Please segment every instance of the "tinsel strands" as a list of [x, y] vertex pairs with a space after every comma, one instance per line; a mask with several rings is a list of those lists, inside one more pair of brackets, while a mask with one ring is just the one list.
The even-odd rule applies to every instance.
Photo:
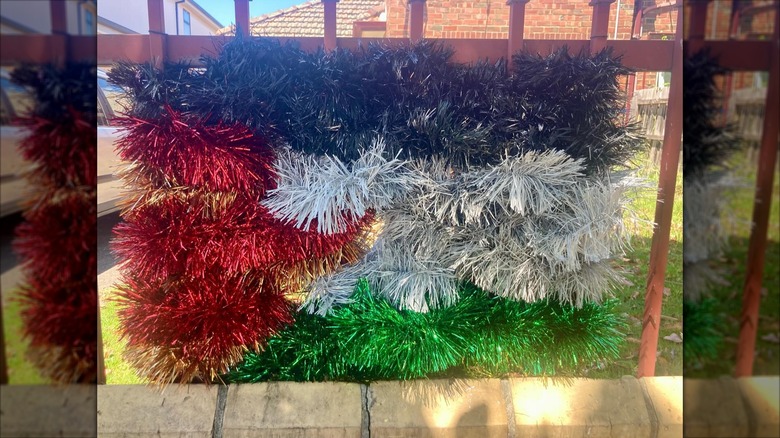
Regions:
[[24, 221], [17, 227], [13, 247], [22, 260], [22, 267], [25, 278], [19, 294], [24, 334], [29, 342], [27, 356], [45, 377], [57, 383], [95, 383], [97, 376], [97, 357], [96, 212], [96, 71], [94, 66], [69, 64], [62, 68], [47, 66], [18, 68], [11, 74], [14, 81], [31, 89], [34, 99], [32, 110], [17, 121], [29, 131], [18, 147], [22, 155], [36, 166], [26, 175], [33, 190], [23, 213]]
[[355, 262], [365, 250], [359, 240], [374, 218], [370, 212], [349, 222], [342, 233], [325, 236], [313, 230], [300, 230], [273, 217], [260, 203], [266, 191], [276, 184], [271, 165], [275, 157], [269, 143], [239, 124], [207, 123], [206, 119], [179, 113], [169, 107], [152, 121], [135, 118], [123, 118], [124, 136], [118, 147], [121, 157], [132, 162], [120, 173], [133, 192], [123, 203], [123, 222], [116, 226], [112, 247], [120, 258], [125, 285], [120, 286], [122, 333], [128, 341], [127, 357], [141, 375], [157, 383], [213, 380], [242, 358], [245, 351], [261, 349], [269, 337], [291, 321], [291, 310], [283, 295], [297, 292], [306, 282], [343, 264]]
[[247, 354], [242, 362], [223, 377], [229, 382], [253, 382], [269, 380], [318, 381], [328, 380], [363, 381], [432, 377], [446, 373], [457, 367], [464, 367], [472, 375], [497, 377], [512, 373], [531, 375], [554, 375], [569, 374], [598, 360], [615, 359], [622, 341], [624, 322], [614, 314], [610, 302], [600, 306], [589, 304], [581, 308], [547, 303], [523, 303], [492, 296], [470, 285], [463, 285], [460, 290], [461, 297], [454, 305], [425, 313], [397, 310], [384, 299], [372, 296], [366, 281], [360, 280], [351, 303], [324, 317], [298, 312], [294, 323], [268, 341], [268, 348], [264, 352]]

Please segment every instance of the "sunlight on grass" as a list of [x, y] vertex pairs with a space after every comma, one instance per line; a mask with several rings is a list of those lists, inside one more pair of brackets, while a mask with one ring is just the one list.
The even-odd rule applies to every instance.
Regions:
[[[640, 166], [636, 175], [646, 179], [652, 188], [638, 191], [634, 196], [629, 206], [640, 222], [629, 226], [628, 231], [631, 235], [632, 247], [622, 258], [616, 261], [617, 265], [626, 271], [629, 284], [615, 291], [614, 295], [619, 301], [616, 312], [621, 313], [627, 321], [626, 341], [621, 348], [620, 359], [599, 369], [587, 370], [585, 376], [596, 378], [616, 378], [626, 375], [636, 375], [642, 327], [642, 320], [653, 232], [659, 172], [658, 166], [651, 164], [647, 153], [638, 156], [634, 161]], [[682, 357], [682, 344], [667, 341], [662, 338], [671, 334], [682, 332], [682, 210], [683, 206], [682, 185], [682, 175], [678, 168], [674, 199], [668, 258], [665, 279], [665, 287], [655, 376], [682, 375], [683, 368]]]
[[[20, 314], [21, 308], [20, 303], [12, 299], [3, 301], [3, 327], [5, 339], [5, 347], [7, 363], [8, 379], [9, 384], [18, 385], [24, 385], [43, 384], [47, 382], [28, 361], [25, 357], [28, 343], [22, 334], [23, 323]], [[9, 296], [17, 296], [18, 293], [14, 291]]]
[[118, 303], [110, 299], [105, 299], [101, 296], [100, 311], [102, 338], [104, 347], [103, 351], [105, 363], [106, 379], [106, 384], [140, 384], [145, 383], [144, 380], [137, 376], [131, 366], [122, 357], [126, 342], [120, 339], [119, 332]]

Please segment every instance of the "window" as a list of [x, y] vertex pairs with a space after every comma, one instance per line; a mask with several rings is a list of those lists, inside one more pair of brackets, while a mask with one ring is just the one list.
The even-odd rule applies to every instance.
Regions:
[[186, 10], [183, 10], [183, 34], [186, 35], [191, 35], [191, 17], [190, 13]]
[[85, 10], [85, 30], [84, 34], [88, 35], [92, 35], [95, 33], [94, 26], [94, 16], [91, 10]]

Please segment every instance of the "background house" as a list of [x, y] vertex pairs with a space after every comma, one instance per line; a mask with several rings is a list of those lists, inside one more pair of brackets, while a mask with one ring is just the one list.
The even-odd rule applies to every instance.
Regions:
[[[51, 34], [51, 20], [49, 1], [10, 0], [1, 0], [0, 5], [0, 34], [7, 35], [30, 34]], [[66, 2], [68, 33], [74, 35], [95, 35], [97, 10], [96, 0], [71, 0]]]
[[[148, 9], [147, 0], [101, 0], [98, 6], [98, 34], [122, 34], [135, 33], [146, 34], [149, 30]], [[223, 25], [194, 0], [163, 0], [165, 21], [165, 32], [170, 35], [214, 35]], [[226, 7], [233, 7], [233, 2], [225, 0]]]

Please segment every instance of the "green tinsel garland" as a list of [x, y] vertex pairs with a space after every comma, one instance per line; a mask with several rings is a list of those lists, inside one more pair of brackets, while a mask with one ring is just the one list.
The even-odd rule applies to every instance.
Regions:
[[724, 342], [723, 329], [716, 313], [716, 299], [708, 298], [696, 303], [684, 298], [683, 303], [683, 314], [685, 330], [685, 340], [683, 344], [684, 364], [686, 368], [694, 366], [703, 361], [712, 360], [717, 356], [719, 346]]
[[365, 382], [385, 379], [400, 380], [431, 377], [460, 366], [480, 375], [499, 376], [512, 372], [530, 375], [557, 375], [569, 373], [596, 360], [616, 358], [623, 336], [619, 331], [624, 323], [613, 311], [611, 301], [600, 305], [588, 304], [579, 309], [552, 302], [523, 303], [492, 296], [471, 285], [463, 285], [458, 304], [424, 313], [398, 310], [385, 300], [372, 296], [366, 282], [361, 281], [356, 288], [353, 303], [337, 309], [326, 318], [301, 312], [296, 315], [296, 322], [271, 339], [263, 352], [246, 354], [243, 361], [222, 378], [229, 382], [255, 382], [272, 380], [293, 381], [319, 381], [332, 380]]

